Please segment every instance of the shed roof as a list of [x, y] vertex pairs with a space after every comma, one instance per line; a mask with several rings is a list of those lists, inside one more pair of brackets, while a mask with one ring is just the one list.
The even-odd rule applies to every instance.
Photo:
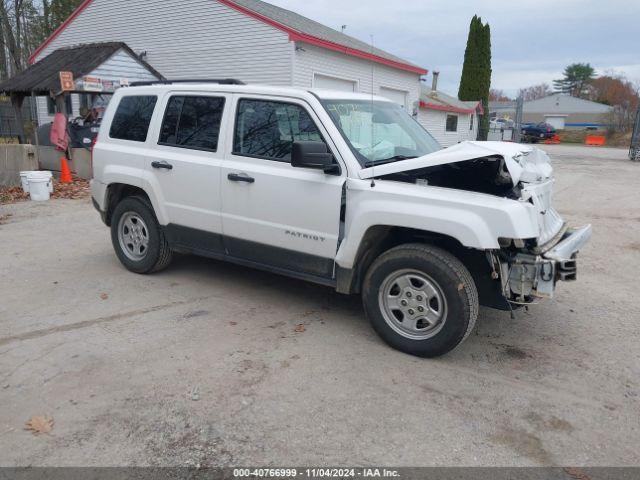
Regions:
[[22, 72], [0, 84], [0, 92], [10, 93], [37, 94], [46, 94], [60, 90], [59, 71], [71, 71], [75, 79], [87, 75], [97, 68], [122, 48], [158, 78], [163, 79], [162, 75], [141, 59], [123, 42], [98, 43], [85, 44], [57, 49], [40, 61], [32, 65]]
[[462, 101], [454, 97], [439, 91], [434, 91], [427, 87], [423, 86], [421, 91], [420, 102], [420, 107], [428, 109], [437, 110], [455, 113], [471, 114], [479, 111], [483, 113], [482, 103], [480, 100], [476, 101]]
[[[427, 70], [378, 48], [372, 48], [371, 45], [291, 11], [260, 0], [218, 0], [219, 2], [287, 33], [292, 41], [301, 41], [346, 54], [388, 65], [392, 67], [422, 75], [428, 74]], [[38, 48], [30, 58], [30, 62], [79, 15], [91, 4], [94, 0], [84, 0], [63, 24], [47, 39]]]

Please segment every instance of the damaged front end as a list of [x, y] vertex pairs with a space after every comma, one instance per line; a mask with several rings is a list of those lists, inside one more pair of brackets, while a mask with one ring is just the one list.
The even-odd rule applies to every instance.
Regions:
[[[535, 208], [537, 237], [524, 239], [499, 239], [501, 248], [487, 253], [493, 281], [500, 282], [500, 294], [511, 305], [526, 305], [534, 303], [538, 299], [552, 297], [558, 281], [571, 281], [577, 278], [577, 253], [589, 240], [592, 229], [590, 225], [574, 230], [570, 229], [553, 206], [554, 179], [550, 160], [546, 153], [534, 147], [500, 142], [465, 142], [435, 153], [416, 159], [376, 168], [376, 177], [387, 180], [480, 193], [531, 204]], [[370, 176], [374, 173], [370, 169], [363, 172], [363, 176]]]
[[532, 304], [538, 299], [545, 299], [552, 298], [558, 281], [577, 281], [577, 255], [580, 250], [588, 241], [591, 236], [592, 230], [591, 224], [578, 229], [565, 229], [559, 241], [545, 251], [540, 251], [535, 241], [516, 241], [500, 240], [505, 246], [499, 250], [488, 252], [488, 258], [493, 270], [492, 278], [500, 282], [502, 294], [506, 300], [513, 304], [524, 305]]

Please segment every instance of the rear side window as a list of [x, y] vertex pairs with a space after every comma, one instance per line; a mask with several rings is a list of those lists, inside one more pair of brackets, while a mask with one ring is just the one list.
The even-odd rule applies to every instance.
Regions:
[[192, 96], [172, 96], [168, 103], [160, 134], [159, 144], [200, 150], [217, 151], [221, 121], [226, 99], [218, 97]]
[[286, 162], [290, 162], [293, 142], [298, 141], [323, 141], [321, 134], [305, 109], [298, 105], [279, 102], [243, 99], [239, 101], [235, 132], [233, 154], [242, 155]]
[[111, 138], [140, 142], [145, 142], [147, 137], [148, 130], [155, 106], [157, 100], [157, 96], [125, 96], [120, 101], [115, 114], [111, 125], [109, 134]]

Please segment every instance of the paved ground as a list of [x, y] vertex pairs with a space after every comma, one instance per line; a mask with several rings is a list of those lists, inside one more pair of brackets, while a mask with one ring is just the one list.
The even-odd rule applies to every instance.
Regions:
[[[640, 165], [626, 161], [622, 150], [590, 150], [580, 147], [554, 147], [558, 179], [557, 205], [573, 224], [595, 223], [595, 237], [581, 257], [580, 282], [562, 285], [556, 299], [519, 314], [515, 320], [502, 313], [482, 309], [477, 330], [461, 348], [439, 360], [421, 360], [391, 350], [379, 340], [366, 322], [358, 299], [340, 296], [328, 289], [213, 261], [183, 256], [165, 273], [140, 277], [124, 271], [113, 254], [108, 233], [87, 201], [61, 201], [0, 207], [0, 215], [11, 214], [0, 229], [0, 465], [134, 465], [325, 464], [456, 465], [638, 465], [640, 461], [640, 326], [638, 275], [640, 268]], [[25, 421], [38, 413], [53, 415], [56, 426], [51, 434], [37, 437], [22, 429]], [[295, 331], [302, 322], [306, 331]]]

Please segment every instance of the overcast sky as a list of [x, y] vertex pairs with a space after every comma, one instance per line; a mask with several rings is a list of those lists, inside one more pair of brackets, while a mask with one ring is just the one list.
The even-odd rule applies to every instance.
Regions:
[[631, 80], [640, 82], [640, 1], [636, 0], [498, 0], [394, 0], [266, 0], [272, 3], [297, 12], [338, 30], [343, 23], [347, 25], [346, 33], [368, 42], [373, 33], [376, 46], [418, 64], [431, 71], [441, 71], [440, 89], [448, 93], [457, 94], [470, 20], [477, 13], [490, 24], [492, 33], [493, 74], [492, 87], [504, 90], [508, 95], [514, 95], [519, 88], [559, 78], [565, 66], [575, 62], [589, 62], [600, 74], [611, 70], [625, 74]]

